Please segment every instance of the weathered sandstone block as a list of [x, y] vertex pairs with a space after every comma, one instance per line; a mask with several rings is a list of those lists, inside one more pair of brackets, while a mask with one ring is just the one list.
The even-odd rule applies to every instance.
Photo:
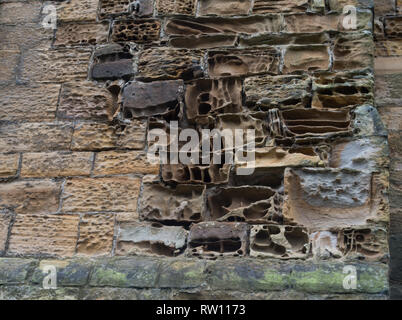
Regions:
[[158, 174], [159, 170], [159, 165], [153, 165], [148, 162], [147, 157], [145, 153], [141, 151], [108, 151], [106, 152], [100, 152], [96, 154], [94, 169], [93, 174], [96, 175], [127, 174], [129, 173], [152, 174]]
[[165, 48], [153, 48], [144, 50], [140, 55], [138, 65], [138, 78], [144, 80], [160, 80], [181, 79], [188, 80], [200, 77], [204, 74], [201, 68], [202, 55], [202, 51], [195, 51]]
[[160, 15], [193, 15], [195, 14], [196, 4], [196, 0], [155, 0], [156, 2], [156, 6], [157, 14]]
[[91, 54], [90, 49], [78, 48], [73, 49], [68, 49], [50, 50], [46, 51], [42, 50], [30, 50], [23, 53], [23, 64], [22, 79], [25, 80], [35, 82], [65, 82], [78, 79], [84, 79], [87, 77], [88, 65]]
[[277, 16], [251, 16], [253, 17], [225, 18], [214, 18], [216, 17], [207, 18], [185, 19], [171, 18], [166, 25], [166, 33], [169, 35], [185, 35], [220, 34], [226, 33], [229, 34], [252, 34], [268, 32], [267, 33], [279, 32], [281, 28], [281, 19]]
[[187, 222], [197, 222], [201, 220], [201, 213], [203, 205], [203, 193], [205, 189], [205, 186], [197, 185], [179, 185], [175, 188], [161, 185], [163, 184], [144, 183], [144, 186], [139, 206], [140, 217], [145, 220], [166, 221], [171, 221], [173, 220]]
[[70, 145], [72, 133], [72, 124], [68, 123], [64, 123], [21, 123], [17, 124], [15, 123], [5, 124], [0, 126], [0, 150], [3, 152], [35, 152], [61, 150], [68, 150]]
[[269, 225], [252, 225], [250, 233], [250, 256], [255, 257], [280, 258], [280, 259], [299, 258], [307, 258], [310, 251], [310, 242], [308, 233], [306, 229], [301, 227], [295, 226]]
[[195, 224], [191, 227], [188, 242], [188, 255], [197, 257], [215, 259], [220, 256], [222, 257], [233, 256], [243, 256], [247, 254], [248, 240], [248, 232], [249, 226], [244, 223], [234, 223], [212, 222], [204, 222]]
[[24, 153], [22, 158], [21, 177], [61, 177], [85, 175], [89, 175], [92, 167], [92, 153], [88, 152], [51, 152], [47, 153]]
[[109, 27], [109, 23], [87, 23], [83, 24], [71, 23], [66, 23], [59, 25], [56, 34], [56, 39], [54, 43], [55, 46], [61, 46], [84, 45], [93, 45], [103, 43], [108, 40]]
[[239, 76], [252, 75], [264, 73], [277, 74], [279, 71], [279, 52], [272, 48], [265, 48], [260, 50], [253, 50], [249, 49], [245, 50], [210, 51], [208, 54], [208, 60], [209, 74], [211, 77], [230, 76]]
[[373, 58], [374, 54], [374, 45], [372, 35], [364, 33], [349, 33], [347, 34], [340, 34], [336, 37], [334, 47], [334, 59], [333, 66], [334, 70], [344, 70], [363, 69], [368, 67], [372, 68], [374, 62]]
[[328, 229], [334, 227], [347, 227], [351, 225], [363, 225], [369, 220], [373, 221], [388, 220], [387, 213], [382, 210], [381, 190], [383, 187], [378, 179], [373, 179], [371, 174], [351, 170], [317, 169], [312, 169], [304, 168], [302, 169], [287, 169], [285, 175], [285, 195], [283, 213], [285, 222], [297, 223], [313, 230], [319, 230]]
[[198, 15], [215, 15], [219, 16], [226, 15], [245, 15], [250, 13], [252, 5], [252, 0], [224, 0], [220, 1], [208, 0], [199, 0], [199, 8]]
[[33, 181], [20, 181], [8, 183], [0, 183], [0, 209], [9, 209], [21, 214], [44, 213], [58, 212], [60, 191], [61, 183], [48, 180], [37, 180]]
[[308, 46], [289, 46], [286, 50], [284, 57], [283, 73], [291, 73], [299, 71], [310, 71], [308, 72], [319, 70], [328, 70], [330, 63], [328, 48], [327, 46], [317, 45], [313, 46], [312, 45]]
[[242, 84], [240, 79], [232, 78], [223, 78], [218, 80], [204, 79], [194, 81], [187, 85], [185, 96], [187, 116], [190, 121], [194, 121], [198, 118], [202, 118], [211, 115], [215, 115], [219, 113], [233, 113], [240, 112], [242, 109], [241, 92]]
[[81, 123], [76, 125], [71, 146], [72, 150], [82, 151], [93, 150], [106, 150], [114, 148], [133, 149], [143, 149], [145, 142], [145, 135], [146, 127], [145, 122], [137, 120], [132, 122], [123, 128], [120, 127], [102, 123]]
[[114, 21], [112, 35], [112, 41], [118, 42], [127, 41], [132, 41], [138, 43], [142, 43], [151, 42], [159, 39], [160, 31], [160, 21], [152, 19], [146, 20], [140, 20], [120, 20]]
[[0, 84], [5, 83], [11, 82], [15, 82], [15, 74], [16, 76], [15, 69], [17, 68], [18, 60], [20, 56], [20, 51], [16, 49], [12, 50], [0, 50], [0, 68], [2, 71], [0, 74]]
[[88, 214], [82, 216], [79, 225], [79, 236], [77, 244], [77, 254], [84, 255], [106, 255], [111, 253], [113, 241], [114, 229], [114, 215], [110, 214], [103, 214], [94, 215]]
[[0, 179], [5, 178], [11, 178], [16, 176], [18, 171], [20, 155], [18, 154], [0, 154]]
[[112, 94], [111, 92], [99, 85], [94, 84], [89, 81], [79, 81], [77, 82], [71, 82], [63, 84], [60, 96], [59, 106], [57, 110], [57, 114], [58, 118], [71, 119], [107, 119], [117, 107], [117, 97]]
[[98, 5], [98, 0], [73, 0], [66, 2], [62, 2], [57, 9], [58, 16], [58, 20], [63, 21], [94, 21], [96, 20]]
[[132, 223], [128, 224], [120, 224], [117, 238], [116, 251], [116, 255], [151, 255], [174, 256], [178, 255], [184, 250], [188, 233], [184, 228], [176, 226], [163, 226], [157, 223], [148, 224], [144, 223]]
[[0, 89], [0, 120], [11, 121], [23, 120], [36, 122], [50, 121], [54, 120], [57, 106], [60, 89], [60, 85], [54, 84], [44, 84], [46, 85], [23, 86], [11, 86]]
[[39, 22], [41, 10], [41, 4], [39, 1], [21, 2], [5, 2], [3, 1], [0, 5], [0, 24], [19, 24], [26, 23]]
[[97, 178], [74, 178], [68, 179], [64, 186], [62, 211], [67, 212], [96, 212], [100, 211], [113, 212], [126, 212], [135, 211], [137, 206], [137, 202], [141, 181], [139, 178], [121, 176], [119, 177]]
[[326, 72], [324, 73], [316, 74], [313, 80], [312, 88], [313, 92], [312, 107], [317, 108], [338, 108], [350, 106], [351, 107], [364, 104], [369, 104], [373, 103], [374, 95], [374, 82], [373, 75], [368, 72], [338, 72], [336, 73]]
[[123, 46], [114, 43], [99, 47], [95, 50], [94, 55], [94, 61], [90, 73], [92, 78], [98, 80], [104, 80], [127, 79], [134, 74], [133, 66], [132, 55], [128, 46]]
[[398, 16], [394, 17], [386, 17], [385, 20], [385, 32], [388, 38], [389, 37], [401, 37], [402, 35], [402, 18], [401, 16]]
[[122, 98], [122, 106], [125, 116], [129, 118], [136, 117], [144, 117], [162, 115], [167, 115], [176, 113], [179, 106], [179, 103], [182, 99], [183, 85], [182, 81], [176, 80], [178, 81], [155, 81], [148, 83], [144, 83], [136, 81], [128, 83], [123, 89]]
[[210, 220], [225, 221], [232, 221], [254, 223], [265, 223], [271, 221], [281, 221], [282, 217], [281, 208], [282, 205], [280, 196], [275, 193], [271, 188], [259, 186], [242, 186], [240, 187], [220, 187], [210, 191], [207, 195], [207, 215]]
[[136, 16], [141, 17], [151, 16], [153, 13], [153, 0], [101, 0], [100, 14], [99, 15], [102, 19], [121, 15], [125, 15], [130, 13]]
[[29, 214], [25, 215], [17, 215], [12, 228], [11, 233], [8, 252], [11, 254], [42, 255], [54, 255], [64, 257], [68, 257], [74, 255], [78, 234], [78, 230], [79, 216], [75, 215], [36, 215]]
[[252, 10], [253, 14], [277, 13], [282, 12], [306, 12], [309, 4], [307, 0], [291, 0], [287, 1], [281, 0], [254, 0]]
[[9, 227], [12, 218], [11, 213], [7, 212], [9, 211], [3, 211], [5, 212], [0, 212], [0, 255], [3, 255], [5, 251], [6, 247], [6, 242], [8, 237]]
[[259, 108], [290, 108], [306, 106], [310, 100], [310, 87], [311, 79], [306, 76], [297, 75], [293, 76], [270, 76], [264, 75], [264, 76], [247, 77], [244, 82], [244, 91], [246, 98], [246, 105], [251, 107], [255, 106]]
[[380, 41], [378, 40], [376, 41], [375, 54], [376, 57], [400, 56], [402, 56], [402, 39], [387, 39], [385, 40]]
[[174, 36], [170, 37], [169, 42], [170, 46], [179, 48], [196, 49], [213, 48], [217, 48], [221, 49], [224, 47], [231, 47], [236, 45], [236, 41], [237, 37], [236, 35], [203, 35], [199, 36], [193, 35], [188, 36]]

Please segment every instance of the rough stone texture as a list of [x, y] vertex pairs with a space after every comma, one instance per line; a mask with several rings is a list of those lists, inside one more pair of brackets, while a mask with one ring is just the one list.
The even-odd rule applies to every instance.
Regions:
[[138, 77], [145, 80], [161, 80], [180, 79], [189, 80], [189, 79], [201, 77], [203, 74], [201, 67], [202, 52], [197, 51], [193, 51], [164, 48], [158, 48], [154, 49], [145, 49], [140, 55], [138, 65], [139, 70]]
[[287, 48], [284, 58], [284, 64], [283, 71], [286, 73], [292, 73], [296, 71], [307, 71], [324, 70], [328, 70], [329, 66], [329, 57], [328, 48], [325, 46], [310, 46], [306, 47], [300, 46], [292, 46]]
[[79, 228], [79, 236], [77, 244], [77, 254], [82, 255], [107, 255], [111, 253], [112, 249], [114, 229], [114, 215], [108, 214], [101, 214], [91, 215], [83, 215], [80, 221]]
[[10, 178], [16, 176], [18, 171], [20, 155], [18, 154], [0, 154], [0, 179], [3, 178]]
[[55, 118], [55, 114], [57, 106], [60, 89], [60, 85], [54, 84], [44, 84], [46, 85], [24, 86], [11, 86], [0, 89], [0, 121], [15, 121], [22, 120], [35, 122], [48, 121], [53, 121]]
[[158, 174], [159, 170], [159, 165], [150, 165], [147, 159], [147, 155], [143, 152], [139, 151], [108, 151], [106, 152], [100, 152], [96, 154], [95, 163], [93, 173], [95, 175], [127, 174], [129, 173], [152, 174]]
[[49, 180], [37, 180], [33, 181], [17, 181], [5, 184], [0, 182], [0, 209], [9, 209], [21, 214], [52, 213], [58, 211], [60, 191], [60, 183]]
[[116, 148], [127, 149], [143, 149], [145, 142], [145, 133], [146, 129], [144, 121], [137, 120], [132, 122], [125, 127], [115, 126], [103, 123], [83, 123], [77, 124], [75, 128], [71, 145], [72, 150], [86, 151], [91, 150], [104, 150]]
[[93, 178], [73, 178], [68, 180], [64, 186], [62, 211], [67, 212], [86, 212], [97, 211], [124, 212], [135, 211], [137, 206], [137, 201], [140, 185], [140, 179], [136, 178], [120, 176], [121, 177]]
[[87, 77], [88, 65], [91, 54], [91, 50], [81, 49], [66, 49], [43, 51], [45, 50], [29, 50], [25, 52], [22, 58], [22, 80], [34, 82], [64, 82], [76, 79], [84, 79]]
[[61, 21], [95, 21], [96, 19], [98, 4], [98, 0], [73, 0], [66, 2], [62, 2], [57, 9], [58, 15], [58, 19]]
[[61, 123], [23, 123], [19, 124], [13, 123], [5, 124], [0, 126], [0, 149], [3, 152], [37, 152], [55, 150], [68, 150], [70, 146], [72, 131], [72, 124], [59, 122]]
[[0, 255], [3, 255], [5, 251], [6, 247], [6, 242], [8, 238], [9, 227], [12, 217], [12, 216], [9, 212], [5, 211], [4, 213], [0, 213]]
[[[74, 0], [51, 2], [57, 6], [57, 30], [47, 29], [41, 26], [43, 1], [0, 0], [0, 235], [0, 255], [11, 258], [0, 259], [0, 296], [6, 299], [306, 299], [383, 299], [402, 296], [401, 256], [401, 135], [399, 121], [401, 105], [401, 1], [332, 0], [326, 1], [289, 0]], [[245, 162], [245, 154], [226, 143], [226, 156], [237, 150], [233, 163], [220, 163], [226, 158], [210, 145], [206, 157], [195, 157], [192, 164], [174, 163], [175, 134], [173, 121], [177, 121], [179, 134], [186, 134], [188, 129], [224, 130], [234, 135], [237, 129], [255, 129], [255, 159]], [[148, 157], [158, 144], [153, 129], [168, 130], [168, 164], [150, 163]], [[46, 264], [57, 266], [58, 288], [52, 291], [41, 288]], [[348, 291], [343, 285], [345, 264], [357, 267], [358, 289]], [[342, 11], [347, 4], [357, 7], [357, 28], [348, 30]], [[228, 142], [210, 135], [197, 142], [200, 148], [213, 141]], [[155, 159], [165, 159], [162, 147]], [[251, 175], [241, 175], [245, 168], [252, 169]], [[179, 146], [190, 146], [181, 140]], [[208, 156], [214, 160], [206, 165]]]
[[152, 255], [175, 256], [181, 252], [186, 244], [187, 231], [181, 227], [171, 226], [163, 226], [156, 223], [152, 224], [123, 224], [119, 225], [116, 247], [116, 255]]
[[20, 56], [20, 52], [17, 50], [0, 50], [0, 67], [2, 71], [0, 74], [0, 84], [7, 83], [11, 83], [15, 81], [15, 79], [16, 75], [15, 70], [17, 67], [18, 60]]
[[17, 214], [11, 232], [8, 253], [13, 254], [38, 255], [51, 255], [68, 257], [74, 255], [78, 234], [78, 230], [79, 216], [73, 215], [47, 215]]
[[109, 26], [108, 24], [98, 24], [90, 23], [92, 24], [87, 24], [65, 23], [67, 24], [62, 24], [58, 27], [56, 35], [56, 39], [54, 43], [55, 46], [62, 46], [85, 45], [91, 45], [98, 44], [106, 42], [108, 38]]
[[52, 152], [48, 153], [24, 153], [22, 161], [21, 176], [25, 178], [40, 177], [52, 177], [85, 176], [90, 174], [92, 163], [92, 154], [89, 152]]
[[60, 95], [60, 100], [57, 112], [58, 118], [69, 119], [106, 119], [110, 113], [111, 115], [116, 107], [117, 102], [115, 97], [106, 89], [99, 85], [95, 85], [88, 81], [81, 82], [63, 83]]

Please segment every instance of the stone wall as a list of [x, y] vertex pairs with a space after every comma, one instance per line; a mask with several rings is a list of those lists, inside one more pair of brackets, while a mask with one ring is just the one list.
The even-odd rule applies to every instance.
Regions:
[[391, 298], [402, 299], [402, 253], [401, 249], [402, 237], [402, 224], [401, 199], [402, 195], [401, 182], [402, 158], [401, 137], [402, 87], [402, 35], [401, 31], [402, 25], [402, 3], [399, 1], [375, 1], [375, 30], [376, 48], [375, 71], [376, 99], [375, 101], [380, 114], [388, 130], [388, 135], [391, 161], [390, 166], [390, 237], [389, 241], [391, 254], [390, 269]]
[[[0, 225], [0, 297], [7, 299], [186, 299], [203, 298], [226, 299], [385, 299], [389, 297], [388, 273], [389, 255], [389, 162], [387, 133], [379, 115], [388, 123], [391, 145], [391, 220], [391, 272], [398, 269], [398, 227], [398, 131], [398, 88], [399, 23], [397, 3], [384, 1], [374, 8], [370, 1], [230, 0], [70, 0], [66, 1], [0, 0]], [[149, 164], [146, 153], [153, 148], [152, 129], [171, 130], [176, 120], [178, 131], [210, 129], [256, 129], [256, 156], [252, 175], [237, 174], [246, 164], [238, 159], [230, 164]], [[57, 267], [57, 289], [43, 289], [46, 265]], [[47, 17], [49, 4], [57, 8], [57, 30], [44, 28], [41, 23]], [[357, 288], [344, 288], [345, 266], [356, 268]], [[356, 26], [345, 23], [352, 12], [342, 13], [346, 4], [356, 7]], [[391, 284], [401, 280], [397, 271], [391, 274]]]

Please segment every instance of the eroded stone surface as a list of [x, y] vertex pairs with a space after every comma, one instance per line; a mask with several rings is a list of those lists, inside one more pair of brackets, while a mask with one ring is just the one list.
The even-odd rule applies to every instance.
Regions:
[[106, 214], [102, 214], [90, 215], [91, 214], [83, 215], [79, 224], [79, 236], [77, 244], [77, 253], [81, 255], [106, 255], [111, 253], [113, 241], [114, 229], [114, 215], [110, 214]]
[[92, 153], [88, 152], [52, 152], [48, 153], [24, 153], [22, 161], [21, 172], [21, 177], [60, 177], [89, 175], [92, 167]]
[[7, 183], [0, 183], [0, 209], [7, 209], [12, 210], [17, 213], [24, 214], [49, 213], [53, 213], [58, 211], [59, 203], [60, 188], [61, 184], [58, 182], [54, 182], [50, 180], [42, 180], [37, 181], [19, 181]]
[[284, 73], [291, 73], [299, 71], [309, 71], [324, 70], [328, 70], [329, 66], [329, 54], [327, 46], [291, 46], [286, 49], [286, 52], [284, 58], [284, 64], [283, 69]]
[[78, 230], [79, 216], [75, 215], [37, 215], [27, 214], [21, 215], [17, 214], [11, 232], [8, 253], [13, 254], [40, 255], [52, 255], [68, 257], [74, 255], [78, 234]]
[[175, 188], [173, 188], [159, 184], [148, 183], [144, 183], [141, 200], [140, 199], [139, 212], [141, 217], [147, 220], [166, 221], [177, 220], [175, 221], [196, 222], [201, 220], [201, 214], [202, 210], [204, 186], [196, 185], [179, 185]]
[[221, 1], [207, 0], [199, 0], [199, 8], [198, 15], [215, 15], [219, 16], [226, 15], [243, 15], [248, 14], [251, 10], [252, 4], [252, 0], [225, 0]]
[[148, 255], [176, 256], [182, 252], [186, 244], [187, 232], [184, 228], [175, 226], [164, 226], [157, 223], [150, 224], [140, 223], [132, 223], [128, 224], [120, 224], [117, 238], [116, 251], [116, 255], [130, 255], [134, 254], [139, 255], [143, 254]]
[[87, 24], [66, 23], [59, 26], [58, 27], [56, 35], [56, 39], [53, 45], [60, 46], [85, 45], [93, 45], [103, 43], [108, 40], [109, 27], [109, 23], [99, 24]]
[[18, 154], [0, 154], [0, 179], [3, 178], [10, 178], [16, 176], [18, 171], [20, 155]]
[[12, 218], [12, 216], [10, 212], [4, 211], [5, 212], [0, 212], [0, 255], [3, 255], [5, 251], [6, 247], [6, 242], [8, 238], [9, 228], [10, 223]]
[[108, 178], [73, 178], [68, 180], [64, 186], [62, 210], [65, 212], [125, 212], [135, 211], [137, 207], [137, 202], [140, 186], [140, 179], [129, 177], [110, 177]]
[[159, 39], [160, 29], [160, 21], [151, 19], [153, 20], [119, 20], [114, 22], [113, 27], [112, 36], [112, 40], [116, 42], [125, 41], [132, 41], [138, 43], [144, 43], [154, 41]]

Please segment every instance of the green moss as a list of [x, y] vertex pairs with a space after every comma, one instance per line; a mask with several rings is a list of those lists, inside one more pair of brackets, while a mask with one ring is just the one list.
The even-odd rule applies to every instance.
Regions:
[[98, 285], [107, 285], [120, 286], [124, 286], [127, 282], [127, 275], [123, 273], [117, 272], [111, 269], [105, 268], [106, 269], [101, 269], [99, 268], [96, 272], [94, 276]]
[[334, 271], [318, 269], [304, 272], [296, 272], [292, 273], [291, 277], [291, 281], [293, 285], [294, 289], [307, 292], [314, 293], [321, 293], [344, 292], [345, 290], [343, 287], [343, 282], [346, 275], [341, 272], [343, 271], [332, 270]]

